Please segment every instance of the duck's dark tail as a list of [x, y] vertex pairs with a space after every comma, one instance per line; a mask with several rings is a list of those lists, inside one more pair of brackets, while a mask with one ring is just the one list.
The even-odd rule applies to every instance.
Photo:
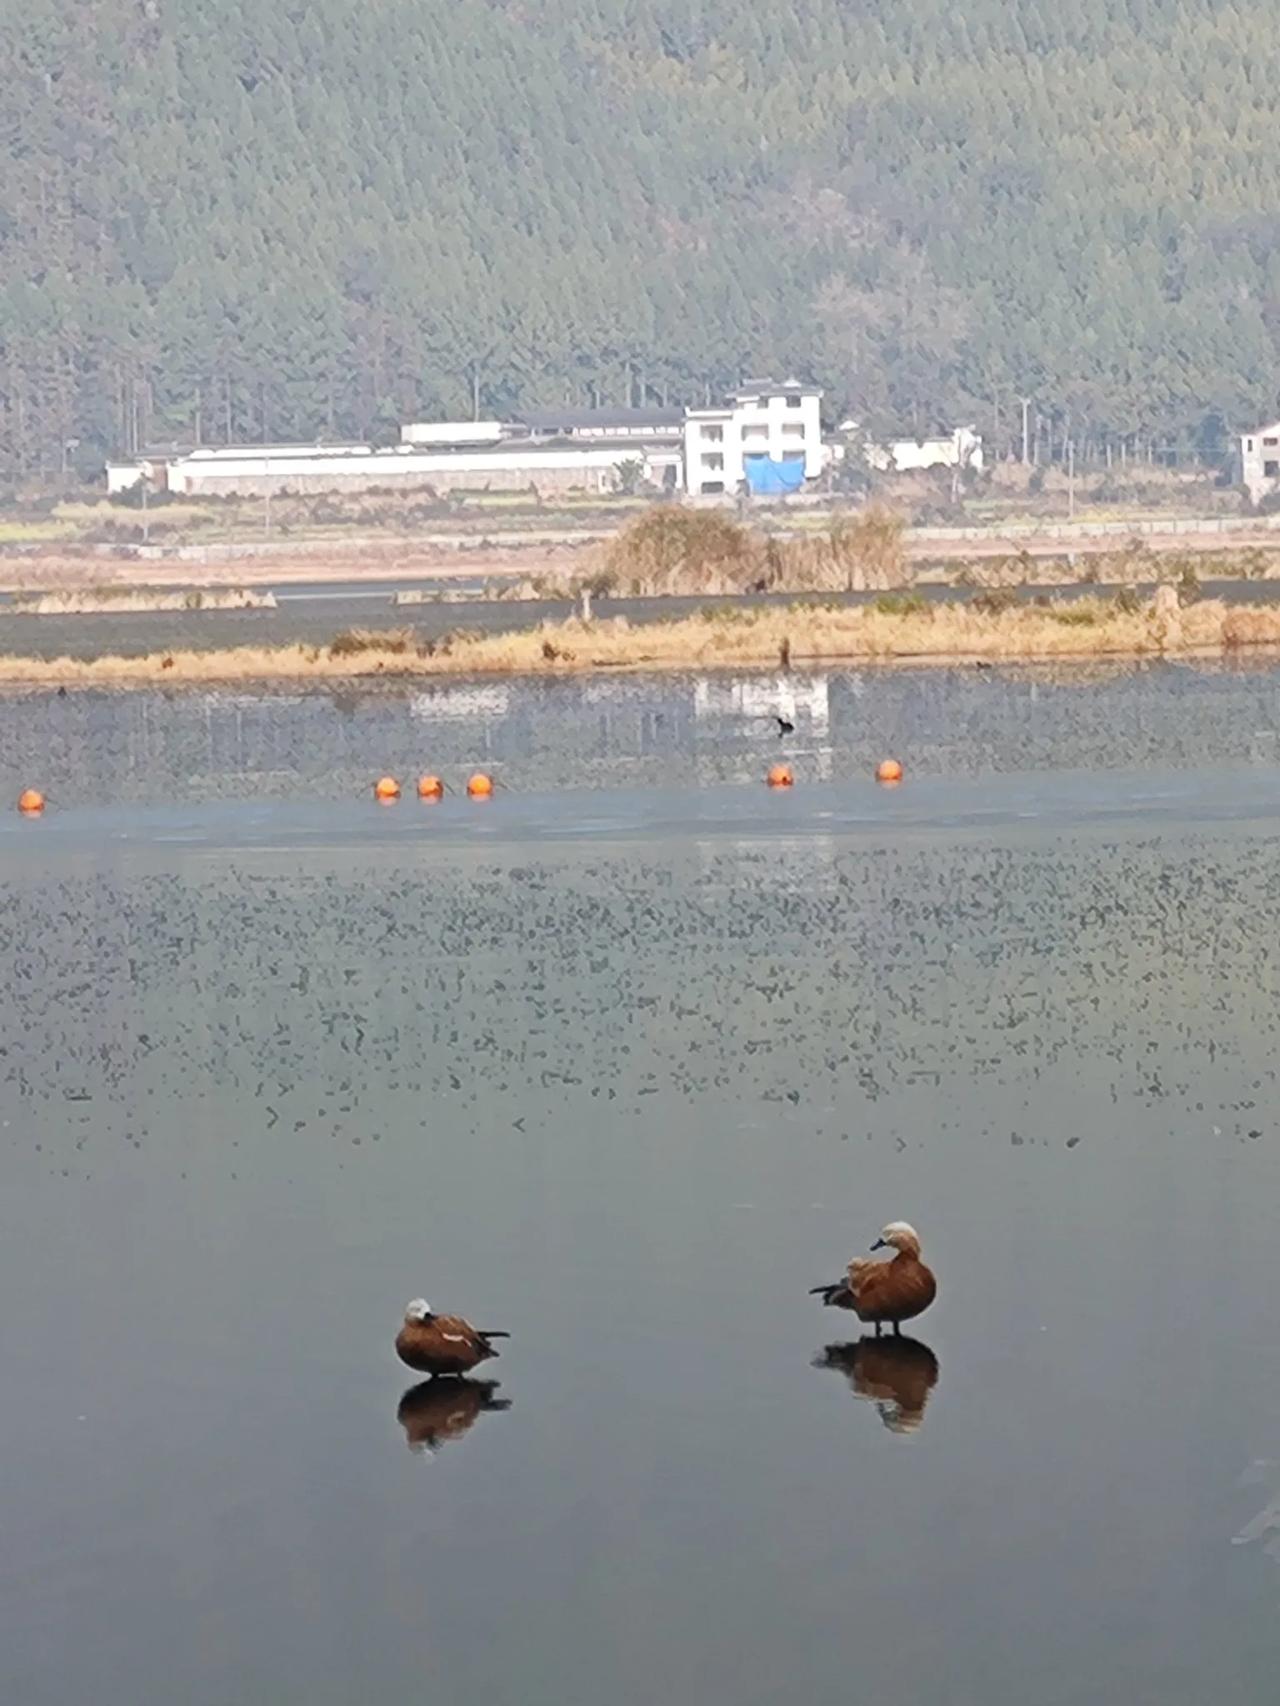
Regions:
[[821, 1295], [824, 1305], [831, 1306], [837, 1295], [845, 1289], [845, 1281], [838, 1281], [833, 1283], [821, 1285], [810, 1289], [809, 1295]]
[[499, 1330], [481, 1330], [481, 1337], [488, 1340], [497, 1339], [507, 1339], [511, 1337], [510, 1332]]

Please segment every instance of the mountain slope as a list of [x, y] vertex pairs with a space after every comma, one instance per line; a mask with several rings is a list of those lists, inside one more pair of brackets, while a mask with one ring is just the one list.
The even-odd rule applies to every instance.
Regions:
[[1269, 0], [970, 0], [961, 18], [945, 0], [799, 0], [775, 11], [712, 0], [290, 0], [10, 0], [0, 16], [0, 456], [10, 473], [56, 464], [66, 438], [81, 438], [84, 454], [164, 433], [246, 437], [369, 432], [407, 415], [552, 398], [702, 397], [750, 368], [811, 374], [870, 422], [925, 425], [960, 413], [1010, 423], [1019, 392], [1095, 431], [1188, 437], [1210, 413], [1243, 417], [1275, 406], [1280, 265], [1280, 42]]

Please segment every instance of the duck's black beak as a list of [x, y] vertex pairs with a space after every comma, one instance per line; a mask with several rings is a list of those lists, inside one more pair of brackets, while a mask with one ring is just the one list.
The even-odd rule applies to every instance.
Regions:
[[872, 1252], [888, 1247], [885, 1240], [878, 1238], [870, 1247]]

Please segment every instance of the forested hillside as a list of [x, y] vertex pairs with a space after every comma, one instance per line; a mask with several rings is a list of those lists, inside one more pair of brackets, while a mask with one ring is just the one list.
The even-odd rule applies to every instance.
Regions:
[[1008, 434], [1022, 393], [1087, 430], [1184, 442], [1275, 406], [1280, 387], [1280, 36], [1274, 0], [794, 0], [774, 6], [729, 0], [1, 0], [0, 17], [0, 464], [10, 474], [55, 467], [69, 438], [83, 461], [140, 437], [366, 435], [414, 413], [500, 411], [518, 400], [692, 400], [761, 369], [811, 376], [870, 424], [918, 426], [965, 416]]

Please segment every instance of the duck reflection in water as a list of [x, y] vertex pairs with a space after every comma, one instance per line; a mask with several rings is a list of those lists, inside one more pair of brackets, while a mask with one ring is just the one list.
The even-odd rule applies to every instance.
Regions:
[[899, 1434], [915, 1433], [921, 1427], [927, 1403], [939, 1377], [939, 1362], [929, 1346], [909, 1336], [884, 1337], [867, 1334], [856, 1342], [829, 1345], [815, 1358], [813, 1366], [836, 1369], [846, 1377], [856, 1397], [874, 1402], [886, 1429]]
[[499, 1383], [463, 1377], [444, 1377], [427, 1380], [407, 1390], [400, 1400], [396, 1418], [404, 1430], [410, 1451], [434, 1454], [443, 1444], [464, 1437], [482, 1413], [510, 1409], [511, 1400], [495, 1397]]

